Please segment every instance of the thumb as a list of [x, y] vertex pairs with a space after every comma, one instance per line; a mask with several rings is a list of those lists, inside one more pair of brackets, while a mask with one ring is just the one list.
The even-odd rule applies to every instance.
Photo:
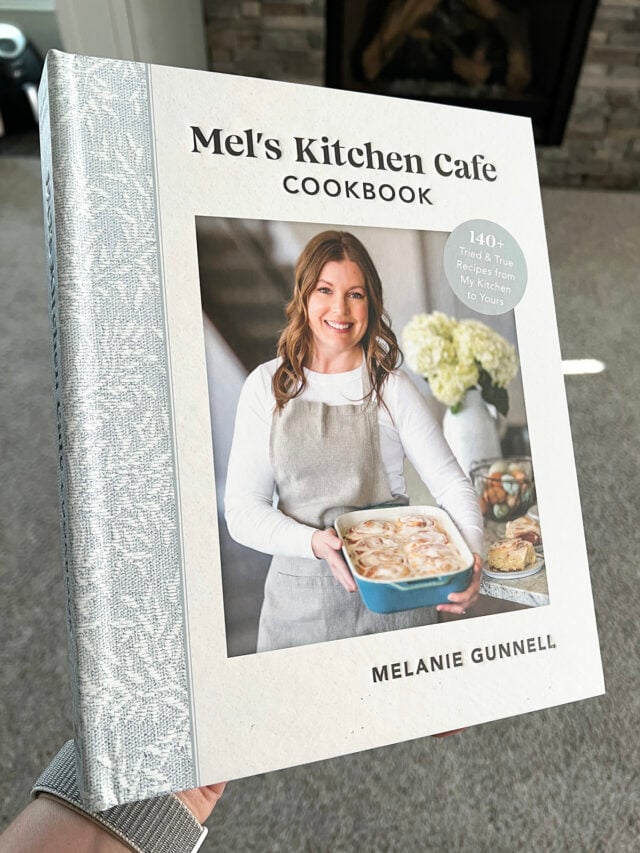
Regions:
[[342, 547], [342, 542], [338, 536], [333, 528], [326, 528], [327, 533], [331, 533], [331, 538], [328, 539], [328, 544], [335, 550], [340, 550]]

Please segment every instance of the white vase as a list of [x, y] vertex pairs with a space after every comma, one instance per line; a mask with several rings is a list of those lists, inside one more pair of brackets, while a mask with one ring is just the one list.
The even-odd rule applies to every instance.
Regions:
[[492, 457], [500, 457], [501, 451], [498, 430], [497, 417], [493, 415], [482, 398], [480, 389], [472, 388], [467, 391], [459, 411], [454, 414], [447, 408], [443, 422], [443, 433], [462, 469], [468, 475], [473, 462]]

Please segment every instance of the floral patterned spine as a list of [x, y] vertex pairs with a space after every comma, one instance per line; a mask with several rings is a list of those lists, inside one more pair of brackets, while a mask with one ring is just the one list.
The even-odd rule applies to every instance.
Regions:
[[74, 721], [83, 799], [94, 810], [196, 784], [182, 583], [182, 571], [161, 273], [158, 248], [146, 66], [50, 52], [41, 93], [42, 162], [54, 361], [54, 381], [59, 430], [61, 504], [74, 706]]

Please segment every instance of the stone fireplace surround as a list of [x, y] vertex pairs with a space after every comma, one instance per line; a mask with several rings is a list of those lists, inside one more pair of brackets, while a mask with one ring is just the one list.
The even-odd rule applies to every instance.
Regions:
[[[537, 149], [541, 183], [551, 186], [638, 190], [640, 186], [640, 0], [600, 0], [562, 145]], [[319, 85], [324, 83], [325, 0], [294, 0], [285, 3], [274, 0], [203, 0], [210, 68], [217, 71]]]

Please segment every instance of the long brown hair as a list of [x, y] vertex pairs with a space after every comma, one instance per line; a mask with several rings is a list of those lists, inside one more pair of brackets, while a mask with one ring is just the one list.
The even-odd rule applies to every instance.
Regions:
[[361, 344], [373, 394], [378, 401], [382, 401], [382, 388], [390, 372], [402, 363], [402, 354], [390, 325], [390, 318], [384, 309], [381, 280], [370, 256], [363, 244], [349, 232], [331, 230], [319, 233], [308, 242], [301, 253], [296, 264], [293, 296], [286, 307], [287, 324], [279, 337], [277, 353], [282, 361], [274, 373], [272, 384], [277, 409], [281, 410], [288, 401], [300, 395], [306, 386], [305, 367], [312, 349], [312, 336], [308, 322], [308, 300], [327, 262], [349, 260], [358, 265], [363, 275], [368, 303], [368, 325]]

